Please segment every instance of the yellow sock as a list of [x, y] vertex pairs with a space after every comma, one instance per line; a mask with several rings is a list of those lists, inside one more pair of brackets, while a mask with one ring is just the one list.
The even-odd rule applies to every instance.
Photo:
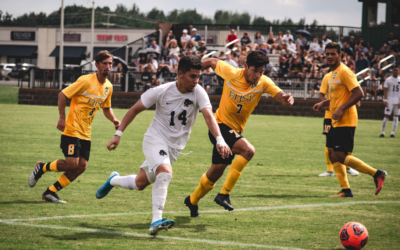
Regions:
[[54, 160], [56, 161], [50, 162], [44, 165], [43, 170], [44, 174], [45, 173], [48, 171], [50, 171], [59, 172], [57, 168], [57, 161], [59, 160]]
[[62, 174], [59, 178], [57, 182], [55, 183], [49, 188], [51, 191], [56, 193], [70, 184], [72, 182], [64, 175], [66, 174]]
[[233, 161], [229, 171], [222, 189], [220, 193], [223, 194], [229, 194], [237, 182], [240, 177], [241, 173], [248, 162], [245, 158], [240, 155], [238, 155]]
[[347, 177], [346, 170], [345, 166], [339, 162], [337, 162], [333, 164], [333, 167], [335, 171], [338, 181], [342, 189], [350, 189], [350, 188]]
[[327, 171], [332, 172], [333, 172], [333, 167], [329, 157], [329, 152], [327, 147], [325, 147], [325, 154], [327, 165]]
[[373, 177], [377, 171], [377, 169], [371, 167], [359, 159], [355, 157], [348, 155], [345, 160], [344, 163], [345, 165], [350, 167], [358, 171], [363, 173], [368, 174]]
[[216, 183], [211, 182], [207, 177], [206, 174], [202, 174], [204, 175], [202, 176], [199, 184], [195, 191], [190, 195], [190, 201], [193, 205], [197, 205], [201, 198], [202, 198], [210, 191], [214, 188], [215, 184]]

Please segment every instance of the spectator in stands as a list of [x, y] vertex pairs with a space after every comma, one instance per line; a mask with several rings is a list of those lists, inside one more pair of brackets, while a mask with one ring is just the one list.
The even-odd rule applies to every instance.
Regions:
[[287, 76], [295, 78], [300, 77], [301, 79], [302, 75], [302, 70], [303, 68], [301, 64], [298, 59], [294, 59], [293, 63], [290, 67], [289, 75]]
[[196, 52], [196, 56], [200, 58], [200, 59], [205, 55], [207, 54], [207, 49], [205, 45], [205, 42], [206, 41], [202, 40], [198, 43], [200, 43], [200, 47], [199, 48]]
[[376, 75], [372, 73], [370, 79], [366, 80], [365, 89], [364, 88], [364, 93], [367, 93], [374, 97], [374, 101], [378, 100], [377, 99], [378, 94], [378, 90], [379, 80], [376, 79]]
[[170, 72], [172, 73], [176, 73], [179, 71], [177, 71], [180, 58], [178, 54], [173, 54], [173, 58], [171, 59], [170, 60], [170, 70], [171, 68]]
[[153, 68], [153, 72], [156, 72], [158, 68], [158, 63], [156, 59], [155, 58], [154, 54], [150, 54], [149, 59], [148, 61], [152, 63]]
[[147, 58], [147, 55], [145, 54], [139, 54], [139, 57], [137, 61], [138, 71], [140, 72], [144, 72], [144, 68], [146, 64], [146, 67], [148, 62]]
[[286, 58], [286, 61], [290, 64], [292, 63], [293, 59], [293, 57], [291, 51], [288, 50], [282, 50], [283, 53], [283, 51], [286, 53], [282, 55], [282, 56]]
[[180, 40], [183, 50], [185, 50], [189, 43], [190, 40], [191, 42], [191, 37], [187, 34], [188, 32], [186, 28], [185, 30], [184, 28], [183, 33]]
[[176, 41], [176, 39], [175, 35], [174, 35], [172, 30], [169, 30], [166, 40], [167, 42], [172, 40], [175, 39]]
[[340, 39], [338, 43], [340, 46], [341, 50], [343, 50], [344, 46], [343, 47], [344, 41], [344, 37], [340, 37]]
[[373, 65], [377, 63], [378, 62], [377, 57], [377, 56], [374, 51], [372, 47], [370, 47], [370, 48], [367, 54], [366, 53], [367, 58], [370, 63], [370, 65]]
[[392, 54], [396, 59], [396, 64], [399, 65], [400, 57], [400, 48], [399, 39], [395, 39], [394, 43], [391, 48], [392, 52]]
[[[357, 73], [367, 68], [370, 68], [370, 64], [367, 58], [365, 58], [365, 54], [364, 53], [360, 53], [359, 58], [356, 62], [356, 73]], [[366, 75], [366, 73], [363, 73], [362, 76], [364, 79]]]
[[348, 55], [349, 55], [353, 56], [354, 52], [353, 54], [353, 49], [351, 48], [350, 43], [348, 43], [344, 42], [343, 45], [343, 52], [344, 52]]
[[180, 50], [178, 55], [179, 57], [180, 58], [181, 58], [186, 55], [184, 52], [184, 50]]
[[292, 38], [292, 42], [294, 39], [292, 34], [291, 36], [291, 31], [289, 30], [287, 30], [285, 35], [283, 35], [283, 39], [287, 44], [290, 38], [291, 40]]
[[219, 60], [225, 60], [226, 56], [224, 51], [220, 51], [220, 53], [218, 57]]
[[163, 45], [161, 52], [160, 57], [161, 58], [164, 56], [169, 56], [169, 43], [166, 43], [164, 47]]
[[160, 52], [160, 49], [156, 42], [156, 40], [152, 40], [150, 45], [149, 48], [153, 49], [158, 52]]
[[313, 87], [313, 88], [310, 94], [309, 98], [312, 98], [316, 92], [319, 92], [321, 85], [320, 80], [316, 79], [314, 84]]
[[203, 71], [200, 77], [199, 82], [201, 86], [205, 89], [208, 94], [213, 81], [213, 75], [211, 75], [210, 68], [208, 68], [204, 70]]
[[246, 58], [247, 60], [247, 54], [243, 52], [241, 53], [240, 53], [238, 61], [238, 68], [245, 68]]
[[281, 58], [280, 56], [279, 70], [277, 75], [279, 76], [277, 77], [282, 77], [286, 78], [288, 75], [289, 68], [289, 64], [286, 58], [287, 57], [282, 56]]
[[394, 45], [395, 44], [395, 40], [399, 38], [395, 37], [393, 32], [392, 31], [389, 35], [389, 37], [387, 41], [387, 45], [390, 47]]
[[296, 41], [295, 43], [297, 51], [308, 50], [309, 45], [306, 43], [308, 43], [306, 38], [301, 34], [299, 34], [299, 36]]
[[174, 56], [174, 54], [179, 54], [180, 48], [179, 48], [176, 40], [174, 39], [170, 41], [171, 47], [169, 50], [169, 55], [171, 60]]
[[318, 60], [313, 60], [312, 66], [311, 69], [311, 73], [310, 71], [311, 75], [310, 74], [309, 78], [319, 78], [320, 68], [318, 64]]
[[153, 79], [154, 72], [152, 63], [148, 63], [148, 64], [144, 66], [144, 71], [141, 75], [141, 82], [138, 82], [137, 85], [137, 89], [139, 90], [140, 85], [144, 85], [144, 90], [146, 90], [152, 86], [150, 85], [156, 84], [156, 79]]
[[110, 81], [113, 83], [117, 82], [116, 81], [116, 76], [117, 66], [115, 62], [113, 62], [113, 65], [110, 72]]
[[244, 52], [244, 53], [248, 54], [250, 51], [248, 47], [244, 44], [242, 44], [240, 48], [240, 53]]
[[354, 36], [351, 36], [350, 39], [349, 44], [352, 49], [353, 53], [354, 52], [356, 48], [355, 49], [356, 44]]
[[116, 70], [116, 84], [120, 85], [119, 84], [121, 83], [121, 79], [123, 75], [123, 68], [121, 63], [118, 63]]
[[242, 47], [243, 45], [250, 46], [252, 41], [251, 40], [249, 37], [248, 33], [249, 32], [245, 31], [243, 36], [240, 40]]
[[[226, 41], [227, 44], [239, 38], [238, 37], [236, 34], [234, 29], [231, 29], [230, 34], [227, 36]], [[229, 49], [233, 49], [236, 45], [237, 47], [237, 42], [234, 43], [228, 46]]]
[[323, 76], [330, 72], [330, 69], [331, 71], [329, 64], [328, 66], [327, 60], [328, 59], [324, 58], [323, 63], [322, 65], [319, 65], [319, 71], [322, 72], [322, 76]]
[[326, 34], [325, 33], [322, 37], [322, 41], [325, 48], [326, 44], [327, 44], [331, 42], [332, 42], [329, 38], [328, 40], [328, 35]]
[[303, 64], [303, 69], [302, 71], [304, 76], [308, 77], [306, 78], [311, 78], [312, 76], [312, 64], [311, 60], [307, 59], [306, 60], [304, 66]]
[[191, 40], [195, 42], [194, 45], [194, 46], [198, 46], [199, 43], [202, 39], [201, 35], [197, 34], [197, 30], [198, 29], [194, 28], [193, 27], [192, 32]]
[[313, 56], [318, 53], [319, 44], [318, 43], [318, 37], [316, 36], [313, 37], [313, 42], [309, 44], [311, 45], [309, 47], [308, 54], [309, 56]]
[[267, 48], [266, 49], [267, 44], [263, 42], [259, 44], [259, 46], [258, 50], [263, 51], [267, 56], [269, 52]]
[[293, 39], [289, 38], [288, 43], [287, 41], [287, 46], [288, 50], [289, 50], [293, 53], [295, 53], [296, 49], [297, 49], [295, 44], [293, 43]]
[[239, 58], [238, 53], [235, 52], [237, 51], [232, 51], [231, 54], [232, 59], [236, 62], [237, 65], [238, 63]]
[[282, 44], [285, 42], [282, 35], [283, 33], [280, 31], [279, 30], [277, 37], [274, 42], [274, 48], [272, 49], [278, 50], [282, 50], [283, 48]]
[[195, 55], [197, 50], [195, 46], [194, 45], [194, 41], [190, 40], [188, 43], [187, 48], [186, 46], [185, 53], [188, 55]]
[[354, 60], [353, 60], [351, 55], [347, 55], [346, 62], [346, 66], [349, 68], [354, 72], [355, 72], [355, 64]]
[[367, 52], [366, 52], [367, 54], [370, 49], [371, 47], [372, 49], [372, 46], [370, 42], [367, 42], [365, 48], [366, 50], [367, 48]]
[[260, 31], [257, 31], [255, 34], [254, 40], [254, 44], [256, 44], [260, 45], [260, 43], [264, 42], [264, 37], [262, 36]]
[[325, 57], [325, 47], [323, 43], [323, 41], [319, 41], [318, 44], [319, 42], [319, 46], [316, 54], [314, 54], [314, 58], [318, 59], [321, 63], [322, 61]]
[[364, 49], [365, 46], [366, 48], [366, 42], [365, 42], [363, 37], [361, 37], [363, 36], [359, 37], [359, 41], [357, 43], [358, 45], [362, 45]]
[[268, 46], [267, 46], [270, 51], [270, 53], [274, 52], [272, 51], [275, 47], [275, 45], [274, 45], [276, 41], [273, 36], [273, 32], [270, 32], [268, 38], [267, 42], [266, 42]]
[[166, 68], [168, 70], [168, 74], [171, 70], [171, 60], [169, 56], [163, 56], [159, 63], [158, 70], [156, 71], [160, 71], [160, 69]]
[[226, 59], [225, 61], [230, 65], [236, 68], [238, 68], [238, 66], [234, 60], [233, 59], [231, 53], [227, 53], [226, 55]]
[[268, 77], [273, 74], [273, 66], [271, 62], [269, 62], [266, 66], [264, 71], [264, 75], [268, 76]]

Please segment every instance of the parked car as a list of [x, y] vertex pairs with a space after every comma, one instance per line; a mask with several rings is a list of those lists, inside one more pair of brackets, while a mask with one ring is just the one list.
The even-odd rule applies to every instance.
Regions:
[[30, 70], [33, 69], [39, 69], [36, 65], [32, 64], [24, 63], [17, 63], [10, 74], [12, 78], [22, 78], [29, 77], [30, 75]]
[[11, 78], [11, 74], [13, 67], [17, 66], [16, 65], [12, 63], [1, 63], [0, 66], [0, 72], [3, 77], [10, 76]]

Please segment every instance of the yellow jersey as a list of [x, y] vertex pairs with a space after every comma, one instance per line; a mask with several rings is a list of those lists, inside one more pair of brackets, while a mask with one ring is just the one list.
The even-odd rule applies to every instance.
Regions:
[[[326, 99], [329, 99], [329, 95], [327, 94], [328, 92], [328, 86], [327, 81], [322, 81], [321, 85], [320, 90], [319, 92], [325, 95], [326, 95]], [[327, 119], [331, 119], [331, 114], [329, 110], [325, 110], [325, 117], [323, 118]]]
[[273, 98], [277, 94], [282, 91], [279, 87], [277, 87], [271, 79], [263, 75], [258, 82], [257, 86], [253, 87], [246, 80], [244, 76], [244, 69], [237, 69], [225, 62], [219, 61], [216, 66], [215, 73], [222, 77], [225, 80], [219, 108], [217, 109], [215, 117], [218, 123], [222, 123], [234, 130], [238, 132], [243, 132], [246, 123], [250, 115], [257, 105], [263, 93], [269, 93]]
[[[358, 82], [357, 78], [353, 72], [349, 68], [343, 64], [340, 64], [340, 66], [334, 70], [324, 76], [321, 86], [327, 83], [328, 87], [328, 99], [330, 99], [330, 113], [332, 114], [343, 104], [350, 98], [353, 89], [360, 86]], [[353, 106], [345, 110], [341, 118], [337, 120], [332, 119], [332, 127], [357, 127], [358, 116], [355, 104]]]
[[91, 124], [94, 117], [100, 108], [107, 108], [111, 107], [112, 85], [107, 78], [105, 84], [102, 84], [98, 81], [96, 73], [82, 76], [74, 83], [62, 91], [67, 98], [72, 99], [70, 105], [70, 110], [66, 120], [65, 128], [62, 134], [67, 136], [76, 137], [80, 139], [87, 140], [91, 140]]

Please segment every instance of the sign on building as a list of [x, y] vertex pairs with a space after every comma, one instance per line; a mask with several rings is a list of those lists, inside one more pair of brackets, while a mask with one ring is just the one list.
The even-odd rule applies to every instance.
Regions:
[[16, 40], [31, 41], [35, 41], [35, 32], [27, 32], [15, 31], [11, 31], [11, 40]]

